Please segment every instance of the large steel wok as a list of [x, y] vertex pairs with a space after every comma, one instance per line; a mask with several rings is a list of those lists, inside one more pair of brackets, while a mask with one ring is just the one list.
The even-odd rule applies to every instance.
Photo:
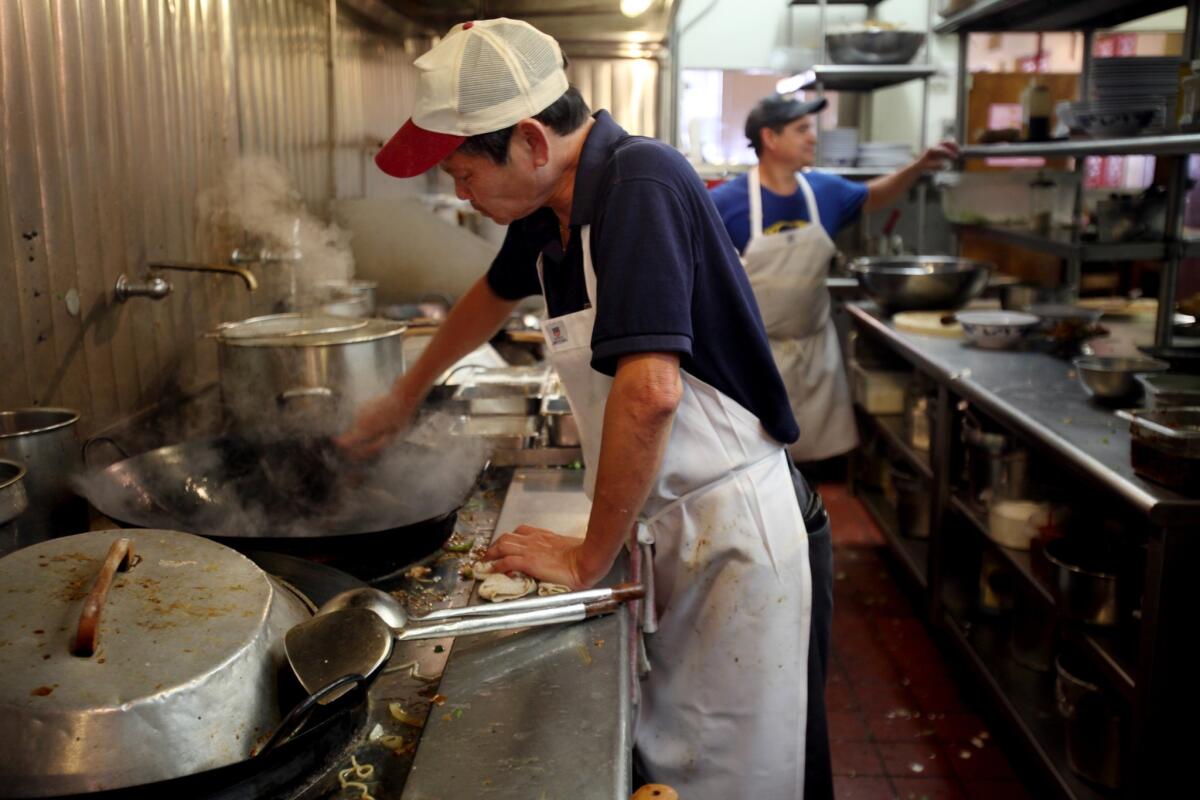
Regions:
[[470, 492], [484, 464], [484, 454], [466, 444], [435, 449], [407, 442], [397, 444], [369, 465], [348, 462], [327, 439], [292, 438], [266, 443], [231, 437], [218, 437], [165, 447], [130, 457], [86, 474], [76, 486], [97, 510], [121, 525], [181, 530], [212, 537], [239, 548], [281, 549], [297, 554], [315, 555], [315, 551], [344, 548], [350, 538], [372, 550], [381, 535], [392, 546], [414, 545], [410, 538], [428, 539], [424, 552], [437, 548], [451, 531], [456, 511]]

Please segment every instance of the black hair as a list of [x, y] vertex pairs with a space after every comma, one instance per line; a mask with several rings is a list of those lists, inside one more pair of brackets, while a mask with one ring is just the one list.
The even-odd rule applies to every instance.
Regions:
[[760, 157], [763, 145], [762, 140], [762, 129], [768, 128], [777, 134], [781, 133], [784, 127], [794, 120], [789, 120], [771, 125], [764, 124], [753, 129], [746, 134], [755, 153], [756, 157]]
[[[586, 102], [574, 86], [570, 86], [555, 102], [532, 118], [549, 127], [559, 136], [565, 136], [579, 129], [589, 117], [591, 112]], [[500, 130], [468, 137], [457, 150], [468, 155], [486, 155], [491, 161], [501, 166], [507, 163], [509, 145], [516, 125]]]

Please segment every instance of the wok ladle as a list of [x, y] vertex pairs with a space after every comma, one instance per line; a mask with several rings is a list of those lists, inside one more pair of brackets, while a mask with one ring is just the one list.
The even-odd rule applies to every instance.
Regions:
[[[349, 590], [331, 599], [311, 618], [290, 629], [285, 638], [285, 651], [291, 668], [304, 689], [312, 693], [347, 675], [373, 676], [390, 658], [395, 642], [471, 635], [511, 629], [568, 623], [613, 612], [625, 601], [641, 598], [645, 592], [639, 584], [623, 584], [611, 589], [599, 589], [514, 601], [498, 605], [481, 605], [438, 611], [419, 618], [409, 618], [403, 605], [386, 593], [372, 589]], [[329, 704], [344, 692], [325, 695], [319, 702]]]

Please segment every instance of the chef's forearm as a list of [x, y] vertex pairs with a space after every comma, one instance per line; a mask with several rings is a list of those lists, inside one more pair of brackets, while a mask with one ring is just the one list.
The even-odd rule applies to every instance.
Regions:
[[592, 508], [586, 538], [580, 556], [580, 577], [586, 585], [593, 585], [606, 575], [624, 543], [658, 473], [682, 390], [678, 355], [663, 353], [649, 353], [621, 358], [605, 407], [603, 436]]
[[911, 188], [922, 175], [924, 168], [922, 162], [918, 160], [895, 172], [868, 182], [868, 196], [863, 206], [863, 211], [869, 213], [889, 208], [899, 201], [903, 194]]
[[417, 400], [422, 399], [438, 376], [461, 358], [494, 336], [518, 302], [499, 297], [488, 285], [486, 277], [481, 277], [455, 304], [420, 358], [396, 384], [395, 390], [403, 389], [420, 395]]

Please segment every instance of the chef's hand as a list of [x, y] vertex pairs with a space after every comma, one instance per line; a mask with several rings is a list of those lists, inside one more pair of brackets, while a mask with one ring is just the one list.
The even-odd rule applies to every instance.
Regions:
[[392, 391], [367, 403], [359, 412], [351, 428], [333, 440], [351, 459], [364, 460], [373, 456], [386, 447], [397, 434], [409, 427], [419, 404], [404, 388], [403, 378]]
[[485, 553], [484, 558], [492, 563], [493, 572], [521, 572], [540, 581], [561, 584], [576, 590], [588, 588], [590, 584], [582, 575], [581, 565], [582, 539], [563, 536], [547, 530], [521, 524], [513, 532], [502, 535]]
[[927, 149], [918, 161], [923, 171], [939, 169], [945, 162], [956, 160], [959, 156], [959, 147], [955, 141], [947, 139]]

